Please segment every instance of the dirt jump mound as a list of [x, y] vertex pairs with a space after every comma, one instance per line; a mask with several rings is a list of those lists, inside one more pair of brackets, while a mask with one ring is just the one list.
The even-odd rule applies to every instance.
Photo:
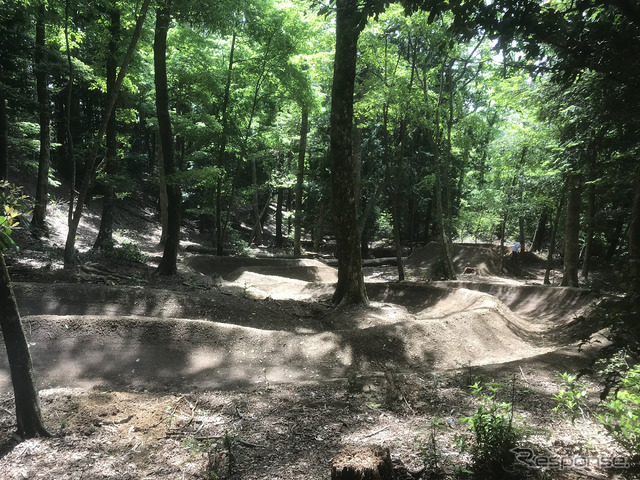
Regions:
[[[453, 245], [454, 265], [459, 273], [463, 273], [466, 270], [484, 276], [496, 276], [501, 275], [501, 260], [500, 247], [492, 244], [469, 244], [459, 243]], [[436, 272], [443, 260], [443, 253], [442, 244], [435, 242], [431, 242], [423, 247], [417, 248], [406, 261], [406, 266], [411, 269], [417, 269]]]
[[337, 281], [337, 270], [317, 260], [308, 259], [265, 258], [241, 257], [219, 257], [203, 255], [186, 257], [182, 264], [192, 271], [204, 275], [217, 275], [228, 281], [236, 282], [247, 272], [274, 277], [281, 277], [310, 282], [333, 283]]

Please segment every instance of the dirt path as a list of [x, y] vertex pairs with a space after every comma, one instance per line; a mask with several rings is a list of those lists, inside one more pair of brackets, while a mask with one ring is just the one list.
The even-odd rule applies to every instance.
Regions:
[[[331, 291], [334, 270], [316, 261], [270, 260], [241, 260], [238, 267], [225, 258], [221, 269], [215, 272], [215, 261], [198, 258], [185, 263], [184, 267], [200, 266], [207, 274], [223, 274], [229, 281], [221, 280], [214, 286], [194, 276], [179, 289], [78, 283], [16, 283], [15, 288], [40, 383], [43, 388], [107, 386], [117, 388], [208, 390], [268, 383], [327, 381], [347, 378], [352, 371], [371, 376], [390, 366], [400, 370], [426, 372], [534, 361], [556, 363], [559, 357], [576, 357], [568, 347], [575, 339], [556, 336], [594, 298], [581, 290], [484, 282], [370, 283], [368, 289], [372, 304], [368, 307], [335, 310], [327, 303], [308, 299], [327, 297]], [[5, 357], [0, 357], [0, 389], [11, 388]]]
[[[591, 447], [610, 455], [619, 454], [600, 426], [588, 421], [569, 428], [558, 415], [550, 417], [558, 371], [577, 371], [594, 352], [575, 348], [576, 332], [585, 329], [575, 317], [595, 299], [583, 290], [536, 285], [528, 280], [482, 275], [463, 275], [457, 282], [421, 281], [431, 266], [423, 261], [410, 266], [412, 282], [393, 282], [393, 269], [371, 269], [367, 272], [370, 307], [336, 309], [329, 304], [336, 270], [313, 259], [222, 259], [188, 254], [181, 263], [179, 278], [160, 279], [147, 270], [118, 268], [119, 275], [101, 274], [108, 267], [96, 265], [77, 275], [58, 270], [15, 267], [15, 287], [40, 386], [45, 423], [59, 436], [15, 444], [12, 439], [12, 403], [6, 357], [0, 360], [0, 439], [0, 465], [8, 479], [140, 479], [211, 478], [211, 471], [222, 477], [249, 480], [325, 480], [332, 457], [346, 445], [376, 442], [390, 447], [395, 458], [411, 468], [420, 469], [425, 428], [436, 418], [445, 418], [451, 428], [438, 434], [439, 448], [455, 450], [455, 437], [467, 431], [457, 419], [471, 413], [474, 401], [467, 395], [468, 385], [480, 380], [503, 381], [518, 377], [517, 409], [532, 428], [555, 433], [553, 446], [544, 433], [529, 440], [552, 449], [555, 454], [573, 454], [587, 434]], [[494, 251], [487, 247], [479, 257], [457, 256], [459, 263], [496, 265], [484, 257]], [[462, 455], [444, 463], [462, 466], [467, 458]], [[232, 454], [233, 467], [214, 467]], [[564, 480], [582, 478], [567, 471], [556, 478]]]

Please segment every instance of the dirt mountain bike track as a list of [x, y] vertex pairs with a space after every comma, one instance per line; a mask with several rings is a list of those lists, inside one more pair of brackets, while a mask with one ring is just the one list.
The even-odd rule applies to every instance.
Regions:
[[[584, 290], [528, 284], [489, 276], [465, 275], [455, 282], [368, 282], [368, 292], [372, 302], [368, 307], [334, 309], [329, 302], [336, 270], [315, 259], [231, 259], [192, 255], [182, 262], [181, 268], [186, 280], [176, 285], [156, 284], [153, 277], [144, 285], [110, 285], [91, 283], [15, 283], [15, 289], [40, 385], [45, 388], [102, 385], [121, 388], [170, 389], [209, 389], [232, 388], [264, 381], [274, 383], [336, 380], [356, 371], [366, 376], [387, 367], [425, 371], [537, 362], [551, 370], [565, 368], [568, 362], [585, 360], [572, 345], [576, 339], [560, 334], [596, 297]], [[0, 388], [11, 387], [5, 357], [0, 360]], [[474, 252], [473, 260], [486, 263], [486, 259]]]

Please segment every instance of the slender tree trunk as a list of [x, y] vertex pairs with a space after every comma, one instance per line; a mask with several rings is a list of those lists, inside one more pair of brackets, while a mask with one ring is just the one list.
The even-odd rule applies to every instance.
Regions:
[[556, 239], [560, 219], [563, 208], [566, 192], [566, 183], [559, 198], [550, 236], [548, 256], [547, 258], [545, 274], [543, 283], [546, 285], [550, 285], [550, 274], [553, 264], [553, 257], [555, 253]]
[[437, 143], [432, 132], [428, 132], [428, 136], [429, 142], [433, 156], [435, 175], [435, 185], [434, 194], [436, 202], [436, 218], [443, 250], [444, 260], [447, 278], [454, 281], [457, 277], [453, 260], [452, 244], [446, 227], [444, 207], [442, 197], [443, 193], [442, 186], [443, 181], [442, 177], [438, 147]]
[[73, 213], [71, 214], [73, 198], [70, 202], [70, 215], [69, 228], [65, 245], [64, 259], [65, 267], [71, 267], [76, 264], [75, 251], [75, 240], [79, 224], [91, 184], [95, 174], [96, 161], [101, 144], [120, 89], [122, 85], [142, 31], [144, 20], [151, 0], [143, 0], [133, 33], [127, 50], [120, 66], [113, 94], [108, 97], [98, 132], [94, 139], [86, 165], [81, 186]]
[[[513, 191], [516, 185], [520, 171], [524, 167], [528, 147], [524, 146], [522, 150], [519, 162], [516, 166], [516, 171], [513, 176], [507, 196], [507, 205], [506, 205], [501, 228], [501, 243], [500, 247], [501, 257], [501, 272], [503, 272], [504, 266], [504, 258], [503, 252], [506, 228], [507, 221], [509, 216], [509, 209], [513, 196]], [[524, 225], [522, 223], [521, 228], [520, 237], [523, 237]], [[524, 252], [524, 241], [521, 239], [521, 248]]]
[[640, 295], [640, 167], [636, 174], [635, 190], [629, 230], [629, 247], [630, 269], [631, 293], [635, 295]]
[[164, 164], [164, 159], [162, 153], [162, 144], [160, 141], [160, 135], [158, 131], [156, 131], [156, 139], [158, 158], [159, 198], [159, 202], [161, 225], [161, 236], [159, 242], [159, 247], [164, 248], [168, 237], [169, 227], [168, 201], [167, 182]]
[[175, 182], [171, 180], [171, 176], [176, 172], [173, 136], [169, 111], [169, 103], [167, 83], [166, 57], [167, 35], [170, 23], [171, 0], [167, 0], [158, 10], [156, 16], [156, 25], [154, 41], [154, 66], [156, 93], [156, 106], [164, 171], [167, 178], [168, 220], [167, 238], [164, 247], [163, 256], [158, 267], [158, 273], [162, 275], [173, 275], [177, 273], [177, 258], [180, 236], [181, 210], [181, 193], [180, 186]]
[[607, 262], [611, 262], [618, 248], [619, 242], [622, 235], [624, 224], [624, 218], [619, 218], [616, 223], [615, 227], [608, 237], [609, 245], [607, 249], [606, 258], [605, 256]]
[[298, 256], [301, 255], [301, 234], [302, 212], [303, 183], [304, 179], [304, 171], [305, 155], [307, 143], [308, 121], [308, 110], [305, 105], [302, 109], [302, 114], [300, 134], [300, 140], [298, 160], [296, 181], [295, 200], [296, 207], [295, 212], [294, 237], [294, 255]]
[[586, 280], [588, 277], [593, 246], [593, 241], [595, 221], [595, 212], [596, 208], [595, 203], [595, 187], [593, 183], [589, 183], [587, 187], [587, 208], [586, 219], [587, 225], [581, 272], [582, 277]]
[[35, 72], [39, 114], [39, 137], [40, 141], [38, 173], [34, 211], [31, 224], [31, 231], [38, 234], [47, 234], [46, 217], [48, 198], [48, 182], [50, 158], [50, 108], [48, 82], [48, 75], [45, 58], [45, 43], [46, 39], [45, 24], [46, 7], [43, 1], [38, 8], [36, 27], [35, 62], [34, 68]]
[[283, 244], [282, 225], [282, 220], [283, 214], [282, 212], [284, 200], [284, 188], [279, 188], [277, 192], [277, 196], [275, 218], [276, 225], [275, 226], [275, 244], [277, 248], [282, 248]]
[[415, 205], [415, 195], [413, 191], [412, 191], [408, 201], [409, 219], [409, 224], [408, 226], [409, 230], [408, 234], [409, 242], [409, 247], [411, 253], [414, 249], [414, 244], [416, 240], [415, 235], [415, 216], [416, 212]]
[[[215, 198], [215, 237], [216, 255], [220, 256], [224, 255], [224, 231], [222, 221], [222, 196], [223, 182], [222, 175], [219, 175], [216, 183]], [[231, 215], [229, 211], [227, 215]], [[231, 209], [231, 204], [228, 208]]]
[[436, 155], [434, 160], [436, 167], [436, 212], [443, 250], [446, 271], [448, 280], [455, 280], [457, 277], [453, 260], [453, 255], [451, 242], [445, 224], [445, 216], [442, 198], [442, 189], [441, 185], [442, 181], [440, 171], [438, 155]]
[[397, 193], [394, 193], [392, 200], [392, 206], [393, 228], [395, 249], [398, 274], [398, 281], [405, 281], [405, 274], [404, 263], [402, 257], [403, 252], [400, 231], [400, 215], [399, 211]]
[[368, 199], [363, 211], [358, 221], [358, 229], [360, 236], [364, 232], [366, 223], [370, 216], [381, 193], [386, 190], [389, 182], [387, 176], [383, 181], [377, 185], [376, 189], [371, 197]]
[[444, 183], [444, 189], [446, 193], [446, 204], [447, 210], [446, 221], [447, 229], [450, 239], [453, 232], [453, 203], [451, 187], [453, 176], [452, 171], [454, 158], [452, 154], [452, 148], [451, 135], [454, 118], [454, 84], [452, 70], [456, 59], [451, 59], [448, 64], [445, 71], [445, 81], [449, 87], [448, 104], [448, 117], [446, 122], [447, 130], [446, 156], [447, 162], [441, 170], [441, 178]]
[[[292, 189], [288, 188], [286, 194], [287, 192], [286, 205], [286, 210], [289, 212], [293, 211], [292, 210], [293, 196]], [[290, 236], [291, 234], [292, 220], [292, 216], [288, 214], [287, 221], [287, 236]]]
[[508, 218], [508, 207], [506, 207], [500, 227], [500, 248], [501, 260], [500, 269], [501, 273], [504, 273], [504, 263], [505, 257], [504, 253], [505, 235], [506, 225]]
[[42, 419], [37, 388], [29, 349], [23, 329], [9, 275], [3, 255], [0, 251], [0, 324], [8, 357], [15, 398], [17, 425], [17, 434], [23, 438], [31, 438], [39, 436], [50, 436], [45, 427]]
[[425, 246], [430, 240], [430, 230], [432, 211], [433, 207], [433, 203], [432, 199], [428, 202], [425, 214], [424, 222], [425, 220], [424, 235], [424, 240]]
[[579, 286], [578, 278], [579, 248], [579, 228], [581, 200], [581, 187], [579, 174], [572, 174], [568, 177], [567, 208], [565, 223], [564, 248], [564, 260], [562, 286], [568, 286], [575, 287]]
[[[65, 24], [64, 29], [66, 53], [68, 72], [68, 79], [66, 91], [65, 114], [65, 132], [67, 160], [70, 164], [71, 174], [69, 192], [68, 223], [70, 231], [67, 238], [68, 244], [73, 222], [73, 213], [75, 197], [77, 172], [77, 168], [74, 149], [74, 140], [71, 128], [72, 106], [73, 93], [74, 73], [73, 63], [71, 57], [69, 36], [70, 0], [65, 0]], [[75, 230], [72, 248], [66, 247], [64, 257], [65, 266], [72, 266], [76, 264], [75, 251]]]
[[153, 130], [148, 127], [145, 135], [146, 141], [145, 139], [146, 145], [148, 166], [149, 174], [153, 174], [156, 165], [157, 159], [156, 154], [157, 134], [157, 130]]
[[406, 116], [401, 120], [400, 131], [400, 145], [398, 159], [398, 165], [392, 195], [392, 215], [394, 239], [398, 274], [398, 281], [405, 281], [405, 275], [404, 264], [402, 258], [402, 245], [400, 231], [400, 226], [399, 197], [399, 193], [403, 172], [404, 154], [404, 150], [406, 139]]
[[[113, 182], [113, 176], [117, 171], [117, 124], [115, 110], [108, 121], [106, 133], [106, 154], [105, 171], [107, 175], [104, 187], [103, 206], [100, 226], [97, 238], [94, 244], [94, 248], [110, 249], [113, 245], [113, 224], [115, 193]], [[110, 21], [109, 32], [110, 30], [109, 50], [106, 67], [107, 81], [107, 97], [113, 93], [117, 76], [117, 63], [118, 47], [120, 40], [120, 13], [118, 9], [112, 7], [109, 13]]]
[[541, 250], [545, 239], [546, 233], [546, 227], [548, 220], [549, 213], [547, 208], [545, 207], [539, 218], [534, 236], [532, 241], [531, 252], [536, 252]]
[[336, 0], [336, 46], [335, 50], [333, 84], [331, 99], [330, 142], [332, 165], [332, 180], [334, 223], [337, 245], [338, 267], [338, 281], [332, 301], [337, 304], [368, 304], [368, 299], [364, 282], [360, 249], [360, 237], [358, 230], [354, 180], [353, 137], [353, 107], [357, 54], [357, 45], [359, 34], [364, 25], [363, 15], [358, 11], [358, 2], [354, 0]]
[[254, 225], [253, 233], [254, 237], [251, 239], [258, 245], [262, 244], [262, 239], [259, 244], [255, 236], [258, 231], [260, 232], [260, 240], [262, 237], [262, 226], [266, 220], [267, 215], [269, 206], [271, 202], [272, 196], [272, 191], [270, 188], [266, 197], [265, 203], [262, 209], [258, 208], [254, 215], [257, 219]]
[[256, 245], [260, 245], [263, 243], [262, 232], [262, 225], [260, 217], [260, 211], [257, 180], [257, 167], [255, 157], [252, 156], [250, 160], [251, 172], [253, 208], [254, 218], [254, 225], [253, 238]]
[[520, 215], [518, 218], [519, 230], [519, 241], [521, 245], [520, 253], [524, 253], [526, 250], [526, 246], [525, 225], [525, 221], [524, 217]]
[[323, 237], [324, 232], [324, 228], [328, 211], [330, 210], [330, 206], [329, 202], [323, 202], [318, 220], [315, 231], [313, 246], [313, 252], [319, 252], [320, 243]]
[[8, 124], [7, 103], [4, 91], [0, 88], [0, 179], [8, 180], [8, 168], [9, 164], [8, 159]]
[[[401, 221], [399, 203], [399, 198], [402, 179], [404, 172], [404, 160], [406, 145], [407, 117], [406, 113], [403, 113], [400, 126], [399, 139], [400, 143], [398, 155], [398, 163], [394, 187], [392, 197], [392, 213], [394, 237], [398, 275], [398, 281], [405, 281], [405, 272], [404, 263], [402, 258], [403, 252], [401, 237]], [[407, 95], [410, 96], [413, 86], [414, 74], [416, 62], [416, 56], [414, 53], [411, 69], [411, 75], [407, 90]], [[405, 104], [405, 111], [409, 109], [409, 105]]]
[[356, 212], [360, 212], [360, 203], [362, 194], [361, 183], [362, 155], [362, 130], [358, 124], [358, 120], [356, 117], [353, 132], [353, 150], [354, 172], [354, 180], [355, 192], [354, 194], [356, 205], [355, 204]]
[[[270, 49], [271, 41], [273, 37], [271, 36], [267, 42], [263, 58], [261, 70], [255, 85], [252, 106], [246, 131], [241, 150], [241, 158], [247, 158], [247, 146], [251, 131], [253, 121], [257, 107], [261, 87], [266, 75]], [[255, 157], [252, 156], [250, 160], [251, 170], [252, 187], [253, 207], [255, 220], [253, 237], [257, 246], [262, 244], [262, 230], [263, 226], [260, 212], [257, 179], [257, 167]]]

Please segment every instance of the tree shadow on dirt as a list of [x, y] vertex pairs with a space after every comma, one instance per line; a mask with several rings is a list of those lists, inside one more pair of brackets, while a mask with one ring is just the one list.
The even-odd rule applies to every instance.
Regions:
[[[431, 361], [426, 344], [422, 353], [410, 358], [405, 351], [402, 334], [394, 332], [401, 324], [360, 330], [339, 330], [317, 333], [309, 331], [269, 331], [197, 320], [177, 320], [136, 317], [118, 318], [88, 315], [52, 317], [44, 316], [25, 317], [24, 321], [37, 377], [41, 387], [106, 385], [111, 388], [129, 388], [165, 391], [174, 388], [186, 390], [231, 389], [266, 382], [308, 381], [343, 378], [352, 370], [364, 371], [383, 361], [405, 366], [412, 362], [427, 364]], [[10, 388], [7, 360], [2, 358], [0, 362], [4, 388]]]
[[48, 285], [15, 283], [14, 287], [21, 316], [42, 315], [62, 316], [67, 315], [82, 316], [86, 315], [120, 317], [137, 316], [153, 318], [177, 318], [206, 320], [268, 330], [295, 331], [302, 327], [315, 331], [322, 331], [327, 327], [324, 319], [332, 308], [321, 303], [290, 300], [260, 300], [224, 292], [217, 288], [205, 290], [199, 289], [184, 292], [158, 288], [110, 286], [87, 284], [58, 284]]

